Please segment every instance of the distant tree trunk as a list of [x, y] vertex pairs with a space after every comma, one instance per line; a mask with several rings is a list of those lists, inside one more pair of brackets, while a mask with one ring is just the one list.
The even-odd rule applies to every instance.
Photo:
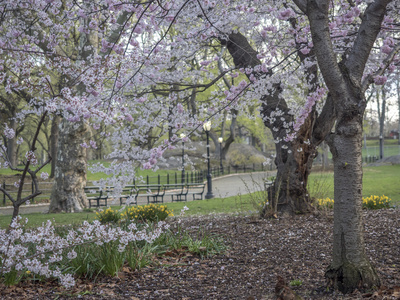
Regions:
[[400, 78], [398, 78], [396, 82], [397, 99], [398, 105], [398, 143], [400, 146]]
[[[16, 135], [11, 139], [7, 139], [7, 153], [9, 160], [9, 161], [13, 167], [16, 167], [18, 162], [17, 161], [17, 145], [16, 140], [17, 142], [17, 137]], [[15, 111], [13, 111], [13, 118], [10, 119], [10, 125], [9, 127], [14, 130], [15, 134], [17, 131], [17, 122], [14, 118], [15, 114]]]
[[380, 158], [381, 160], [384, 156], [384, 129], [386, 110], [386, 95], [384, 90], [383, 87], [381, 91], [382, 93], [382, 104], [380, 101], [380, 92], [377, 88], [376, 93], [377, 105], [379, 124], [379, 148]]
[[322, 152], [323, 150], [322, 157], [322, 169], [325, 170], [329, 167], [329, 161], [328, 157], [329, 153], [329, 148], [326, 142], [324, 142], [321, 144]]
[[83, 189], [86, 185], [87, 163], [87, 149], [79, 145], [87, 141], [88, 129], [88, 125], [82, 122], [78, 123], [72, 123], [63, 118], [60, 125], [60, 131], [58, 140], [57, 163], [55, 169], [55, 182], [52, 191], [49, 212], [78, 212], [87, 207], [87, 199]]
[[57, 153], [57, 149], [59, 134], [59, 127], [61, 119], [61, 117], [57, 115], [53, 117], [51, 128], [50, 147], [50, 154], [52, 158], [51, 165], [51, 171], [50, 178], [54, 178], [55, 174], [55, 170]]
[[234, 109], [231, 110], [232, 118], [230, 128], [230, 135], [227, 140], [226, 140], [222, 150], [222, 159], [225, 160], [228, 152], [231, 145], [235, 140], [236, 136], [237, 119], [237, 115], [238, 111]]

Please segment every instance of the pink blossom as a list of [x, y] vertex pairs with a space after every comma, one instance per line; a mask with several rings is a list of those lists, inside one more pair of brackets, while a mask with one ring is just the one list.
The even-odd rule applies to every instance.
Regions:
[[97, 149], [96, 142], [92, 140], [90, 140], [90, 142], [89, 142], [91, 147], [94, 149]]
[[49, 178], [49, 174], [46, 172], [42, 172], [40, 176], [43, 180], [47, 180]]
[[375, 76], [374, 81], [376, 85], [384, 85], [386, 83], [387, 79], [387, 77], [385, 76], [381, 76], [377, 75], [379, 76]]
[[13, 139], [15, 135], [15, 131], [11, 128], [10, 129], [6, 123], [5, 124], [4, 135], [9, 139]]
[[286, 8], [288, 9], [285, 9], [279, 12], [278, 19], [285, 20], [286, 20], [290, 18], [295, 16], [295, 15], [294, 11], [290, 8]]

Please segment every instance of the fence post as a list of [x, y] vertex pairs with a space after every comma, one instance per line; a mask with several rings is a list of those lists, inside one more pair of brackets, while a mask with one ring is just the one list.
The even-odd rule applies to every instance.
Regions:
[[146, 176], [146, 182], [148, 186], [149, 184], [149, 175]]
[[167, 173], [167, 184], [169, 184], [169, 173]]
[[160, 174], [158, 174], [158, 185], [160, 185]]
[[177, 184], [177, 173], [175, 171], [175, 184]]
[[[32, 179], [31, 185], [32, 195], [34, 192], [34, 183]], [[34, 203], [35, 198], [32, 198], [32, 203]]]
[[[3, 206], [7, 205], [6, 204], [6, 195], [7, 194], [3, 193]], [[4, 180], [3, 185], [3, 189], [6, 190], [6, 183]]]

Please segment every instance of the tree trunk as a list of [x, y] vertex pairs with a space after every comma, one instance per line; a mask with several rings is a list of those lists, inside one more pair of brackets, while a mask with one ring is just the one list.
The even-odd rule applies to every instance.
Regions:
[[[276, 151], [277, 155], [275, 161], [277, 168], [277, 175], [274, 184], [268, 189], [268, 199], [273, 209], [273, 214], [277, 211], [290, 214], [301, 213], [308, 213], [311, 209], [311, 200], [307, 188], [307, 182], [309, 173], [312, 166], [312, 161], [316, 154], [315, 149], [323, 140], [332, 127], [335, 115], [331, 102], [331, 98], [329, 98], [323, 110], [318, 118], [314, 108], [299, 131], [295, 140], [291, 142], [285, 143], [286, 149], [282, 148], [282, 143], [276, 143]], [[265, 95], [261, 96], [262, 109], [261, 114], [263, 118], [265, 126], [271, 130], [275, 140], [283, 140], [287, 135], [284, 124], [280, 118], [284, 119], [286, 124], [293, 122], [293, 116], [290, 111], [285, 100], [281, 95], [282, 88], [279, 82], [270, 90], [266, 90]], [[253, 67], [261, 64], [256, 51], [241, 33], [231, 33], [227, 41], [221, 41], [227, 48], [232, 57], [236, 67]], [[309, 82], [316, 88], [317, 72], [316, 65], [307, 70], [310, 78]], [[265, 206], [262, 213], [263, 216], [268, 216], [270, 207]], [[274, 115], [276, 111], [282, 112], [281, 117], [275, 119]], [[270, 76], [273, 74], [268, 71], [262, 75]], [[260, 71], [254, 76], [261, 76]], [[239, 127], [239, 136], [241, 136], [241, 128]], [[299, 52], [302, 58], [306, 58]]]
[[[7, 142], [7, 153], [9, 161], [13, 167], [17, 167], [17, 145], [16, 140], [17, 142], [17, 136], [15, 135], [12, 139], [8, 139]], [[14, 119], [15, 111], [13, 111], [13, 118], [10, 119], [10, 128], [14, 130], [15, 134], [17, 131], [17, 121]]]
[[345, 116], [338, 120], [339, 125], [337, 131], [330, 142], [331, 151], [333, 155], [334, 165], [334, 211], [333, 248], [333, 260], [331, 264], [328, 268], [325, 275], [328, 281], [328, 285], [335, 287], [344, 293], [350, 292], [357, 289], [376, 287], [380, 287], [380, 281], [376, 272], [369, 262], [365, 254], [362, 213], [362, 118], [355, 117], [351, 113], [343, 115]]
[[87, 149], [79, 145], [86, 141], [88, 133], [88, 125], [85, 123], [72, 123], [64, 119], [61, 122], [57, 150], [56, 164], [55, 169], [55, 183], [52, 190], [49, 212], [78, 212], [87, 207], [87, 199], [84, 190], [86, 183], [87, 161]]
[[231, 109], [231, 110], [232, 117], [229, 131], [230, 129], [230, 134], [227, 140], [226, 140], [222, 150], [222, 158], [224, 161], [231, 145], [235, 140], [236, 136], [237, 118], [238, 111], [234, 109]]
[[381, 91], [382, 93], [382, 104], [380, 101], [380, 91], [378, 90], [376, 91], [377, 107], [378, 112], [379, 128], [379, 155], [380, 159], [383, 159], [384, 155], [384, 126], [385, 122], [386, 104], [386, 97], [385, 92], [383, 87]]
[[[305, 142], [311, 139], [312, 126], [306, 124], [306, 126], [302, 126], [297, 138], [289, 143], [275, 143], [276, 153], [275, 162], [277, 169], [277, 174], [274, 182], [272, 186], [268, 188], [268, 200], [270, 205], [264, 207], [262, 214], [264, 217], [279, 211], [285, 214], [304, 213], [312, 211], [311, 202], [311, 198], [307, 189], [308, 178], [316, 152], [315, 146], [311, 143]], [[271, 127], [280, 128], [278, 131], [271, 130], [275, 140], [284, 138], [287, 134], [286, 130], [282, 127], [275, 123], [271, 124], [267, 122], [264, 124], [271, 129]], [[312, 114], [305, 121], [312, 124]], [[263, 109], [262, 114], [267, 114], [268, 109]], [[280, 119], [275, 122], [281, 122]]]
[[55, 169], [57, 152], [57, 147], [59, 135], [59, 127], [61, 119], [61, 117], [57, 115], [53, 118], [51, 127], [50, 148], [50, 154], [52, 158], [51, 165], [51, 171], [50, 178], [54, 178], [55, 174]]

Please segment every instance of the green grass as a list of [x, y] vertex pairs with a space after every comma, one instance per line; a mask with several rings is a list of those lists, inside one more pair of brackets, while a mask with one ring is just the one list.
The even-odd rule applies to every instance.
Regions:
[[[379, 146], [379, 139], [375, 139], [373, 140], [367, 140], [366, 143], [367, 147], [375, 146]], [[384, 142], [385, 145], [398, 145], [398, 140], [396, 139], [385, 139]], [[364, 141], [363, 144], [364, 146]]]
[[[204, 215], [214, 213], [242, 213], [256, 210], [252, 200], [255, 197], [251, 194], [247, 194], [224, 198], [217, 198], [205, 200], [200, 200], [187, 202], [169, 203], [166, 204], [169, 210], [173, 210], [175, 216], [179, 215], [181, 209], [186, 205], [189, 209], [185, 215]], [[385, 195], [392, 199], [395, 205], [400, 205], [400, 187], [399, 183], [400, 173], [400, 165], [389, 165], [391, 166], [369, 167], [364, 167], [364, 173], [363, 196], [366, 197], [372, 195]], [[86, 212], [70, 214], [63, 213], [59, 214], [40, 214], [42, 213], [22, 215], [29, 218], [29, 226], [37, 226], [49, 219], [51, 220], [55, 219], [57, 225], [76, 224], [80, 223], [86, 220], [91, 221], [95, 219], [96, 215], [93, 211], [86, 211]], [[328, 197], [333, 198], [333, 172], [314, 172], [310, 174], [309, 183], [309, 189], [311, 197], [321, 198]], [[10, 222], [11, 216], [0, 216], [0, 228], [6, 228]], [[120, 209], [116, 205], [112, 209]]]
[[[223, 198], [218, 198], [186, 202], [164, 203], [168, 208], [169, 210], [173, 210], [174, 215], [178, 216], [181, 210], [185, 205], [190, 209], [184, 215], [205, 215], [215, 213], [223, 213], [246, 212], [255, 210], [250, 200], [251, 196], [247, 194], [245, 195]], [[38, 226], [47, 221], [48, 220], [56, 220], [56, 225], [78, 224], [83, 222], [84, 220], [91, 221], [96, 218], [95, 209], [79, 213], [44, 214], [42, 213], [26, 214], [20, 214], [23, 218], [27, 217], [29, 221], [28, 226]], [[5, 228], [8, 226], [11, 220], [11, 216], [0, 216], [0, 227]], [[120, 209], [120, 206], [112, 206], [113, 209]]]
[[[379, 195], [377, 196], [385, 195], [392, 199], [395, 204], [400, 205], [400, 187], [399, 183], [400, 173], [400, 165], [385, 165], [387, 166], [371, 167], [364, 167], [363, 172], [363, 197], [367, 197], [371, 195]], [[314, 172], [310, 174], [309, 181], [309, 191], [312, 197], [321, 198], [329, 197], [330, 198], [334, 198], [333, 172]]]

